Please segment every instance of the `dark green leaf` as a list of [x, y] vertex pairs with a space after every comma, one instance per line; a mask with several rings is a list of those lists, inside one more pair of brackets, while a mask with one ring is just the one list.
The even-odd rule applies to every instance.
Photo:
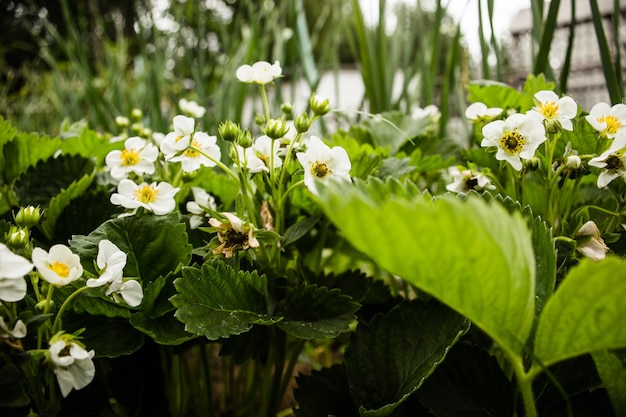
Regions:
[[315, 226], [316, 223], [318, 222], [322, 215], [318, 214], [304, 219], [299, 221], [291, 226], [285, 230], [281, 244], [282, 248], [296, 241], [302, 237]]
[[127, 320], [72, 314], [71, 313], [64, 316], [63, 325], [64, 330], [71, 333], [84, 328], [85, 330], [81, 335], [81, 342], [85, 344], [87, 350], [94, 349], [96, 357], [107, 357], [111, 358], [130, 354], [139, 349], [144, 344], [144, 335], [133, 327]]
[[484, 349], [464, 343], [457, 343], [451, 350], [443, 362], [416, 393], [421, 402], [439, 417], [502, 417], [513, 416], [515, 400], [512, 386], [509, 380], [502, 370], [496, 358], [489, 355]]
[[[2, 172], [5, 183], [10, 183], [30, 167], [45, 159], [51, 158], [60, 148], [61, 144], [61, 140], [57, 138], [51, 138], [47, 136], [40, 136], [34, 133], [29, 134], [23, 133], [17, 133], [9, 142], [5, 143], [3, 148], [4, 166]], [[46, 178], [48, 182], [52, 178]]]
[[177, 309], [175, 317], [185, 324], [185, 329], [189, 332], [205, 336], [211, 340], [228, 337], [233, 334], [239, 334], [249, 330], [253, 324], [270, 324], [277, 321], [269, 315], [267, 300], [267, 278], [255, 272], [235, 271], [231, 268], [220, 264], [216, 267], [207, 263], [200, 269], [192, 267], [183, 268], [182, 277], [175, 280], [174, 284], [179, 293], [171, 297], [171, 302]]
[[0, 408], [7, 407], [11, 408], [16, 407], [24, 407], [30, 403], [30, 399], [27, 392], [27, 382], [21, 371], [14, 365], [4, 361], [0, 367]]
[[70, 245], [74, 252], [80, 256], [84, 267], [94, 273], [93, 262], [97, 255], [99, 240], [108, 239], [128, 255], [126, 267], [123, 274], [128, 277], [140, 277], [144, 286], [161, 276], [165, 276], [178, 269], [180, 265], [187, 265], [191, 258], [191, 246], [188, 242], [185, 225], [179, 221], [179, 216], [175, 213], [163, 216], [145, 214], [139, 217], [135, 216], [121, 217], [107, 221], [87, 236], [76, 236], [70, 241]]
[[184, 325], [174, 317], [174, 313], [166, 314], [156, 318], [152, 318], [142, 312], [131, 314], [130, 321], [132, 326], [151, 337], [156, 342], [163, 345], [178, 345], [187, 341], [195, 337], [195, 336], [185, 331]]
[[289, 291], [286, 297], [276, 306], [276, 314], [283, 316], [283, 320], [276, 325], [287, 333], [302, 339], [310, 339], [334, 337], [348, 330], [350, 325], [356, 318], [354, 314], [359, 309], [359, 304], [352, 302], [351, 298], [341, 293], [338, 289], [330, 290], [328, 288], [315, 285], [302, 285]]
[[144, 287], [142, 306], [142, 312], [146, 314], [149, 318], [156, 318], [176, 309], [169, 300], [176, 292], [173, 282], [175, 278], [175, 274], [169, 274], [165, 277], [161, 276], [155, 280], [150, 282]]
[[466, 319], [444, 305], [434, 300], [427, 303], [419, 301], [402, 303], [391, 310], [388, 314], [375, 317], [370, 325], [360, 324], [350, 341], [345, 357], [350, 388], [353, 398], [359, 408], [361, 416], [387, 416], [420, 387], [446, 355], [451, 346], [468, 330], [469, 324]]
[[616, 416], [621, 416], [626, 415], [626, 351], [622, 350], [621, 352], [599, 351], [591, 353], [601, 379], [609, 394]]
[[325, 416], [348, 417], [358, 417], [359, 413], [351, 398], [345, 367], [341, 365], [335, 365], [330, 368], [324, 368], [319, 371], [315, 370], [309, 375], [299, 375], [296, 379], [297, 387], [294, 392], [294, 396], [299, 406], [294, 409], [294, 414], [298, 417], [318, 417]]

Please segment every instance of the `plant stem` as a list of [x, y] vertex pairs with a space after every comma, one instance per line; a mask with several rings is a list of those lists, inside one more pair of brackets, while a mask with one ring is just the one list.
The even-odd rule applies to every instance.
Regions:
[[524, 403], [525, 413], [525, 417], [537, 417], [537, 411], [534, 396], [532, 389], [532, 382], [534, 378], [534, 374], [526, 373], [521, 358], [517, 357], [511, 360], [514, 372], [517, 378], [519, 389]]
[[75, 291], [64, 301], [56, 315], [52, 328], [52, 334], [54, 334], [60, 330], [61, 322], [61, 317], [64, 312], [69, 305], [72, 300], [81, 293], [90, 288], [90, 287], [85, 286], [80, 288]]

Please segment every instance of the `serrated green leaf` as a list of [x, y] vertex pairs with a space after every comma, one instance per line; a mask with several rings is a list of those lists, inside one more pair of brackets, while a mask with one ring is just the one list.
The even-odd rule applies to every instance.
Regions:
[[400, 197], [389, 192], [390, 186], [364, 185], [357, 181], [353, 184], [333, 183], [321, 188], [321, 203], [327, 215], [353, 245], [368, 255], [382, 267], [406, 280], [439, 299], [471, 320], [506, 350], [519, 354], [530, 332], [534, 318], [535, 278], [534, 272], [535, 266], [530, 233], [524, 219], [518, 214], [511, 215], [498, 204], [491, 204], [471, 197], [464, 202], [449, 196], [433, 200], [422, 197]]
[[299, 375], [296, 379], [297, 387], [294, 391], [294, 396], [297, 402], [298, 407], [294, 409], [294, 414], [298, 417], [316, 417], [325, 416], [348, 417], [354, 417], [358, 416], [358, 410], [352, 401], [349, 389], [345, 366], [341, 365], [335, 365], [329, 368], [324, 368], [320, 370], [315, 370], [309, 375]]
[[165, 277], [161, 276], [155, 280], [148, 283], [145, 287], [143, 292], [142, 311], [148, 318], [157, 318], [175, 309], [169, 300], [176, 292], [173, 282], [175, 278], [175, 274], [169, 274]]
[[29, 134], [18, 132], [13, 139], [4, 145], [3, 150], [4, 161], [5, 165], [2, 174], [5, 182], [10, 183], [27, 170], [29, 167], [34, 166], [40, 161], [50, 158], [60, 149], [61, 141], [59, 138], [51, 138], [47, 136], [40, 136], [34, 133]]
[[513, 416], [515, 405], [515, 397], [512, 385], [495, 358], [479, 347], [463, 343], [458, 343], [451, 350], [444, 361], [426, 381], [416, 394], [422, 403], [439, 417], [500, 417]]
[[315, 285], [303, 285], [290, 290], [285, 298], [276, 306], [276, 314], [282, 316], [283, 320], [277, 323], [277, 326], [287, 333], [299, 338], [305, 339], [326, 338], [334, 337], [348, 330], [350, 325], [357, 317], [353, 314], [359, 309], [359, 304], [352, 302], [351, 298], [341, 293], [338, 289], [330, 290], [328, 288]]
[[178, 269], [181, 265], [187, 265], [191, 258], [191, 246], [188, 241], [185, 225], [181, 223], [178, 214], [173, 213], [163, 216], [148, 214], [140, 216], [128, 216], [109, 220], [101, 225], [87, 236], [74, 236], [70, 243], [71, 248], [79, 255], [84, 268], [91, 272], [95, 273], [92, 261], [96, 259], [100, 240], [108, 239], [128, 255], [124, 275], [128, 277], [139, 277], [144, 285], [158, 278]]
[[185, 324], [185, 329], [191, 333], [204, 336], [211, 340], [228, 337], [233, 334], [239, 334], [249, 330], [253, 324], [271, 324], [281, 319], [271, 317], [268, 308], [267, 278], [263, 275], [259, 276], [256, 271], [252, 272], [236, 271], [231, 268], [221, 264], [215, 267], [207, 263], [200, 269], [193, 267], [187, 267], [182, 269], [182, 277], [175, 280], [174, 284], [178, 292], [170, 300], [177, 309], [175, 317]]
[[79, 156], [69, 156], [64, 155], [57, 157], [44, 160], [31, 167], [18, 178], [14, 185], [14, 190], [19, 202], [23, 206], [28, 205], [39, 206], [47, 208], [51, 199], [52, 199], [78, 180], [87, 176], [93, 175], [94, 169], [93, 161]]
[[55, 228], [57, 219], [60, 217], [64, 209], [70, 204], [72, 200], [81, 196], [89, 187], [92, 183], [96, 173], [95, 169], [89, 174], [84, 176], [80, 179], [71, 183], [67, 188], [63, 190], [56, 196], [51, 199], [45, 212], [44, 218], [40, 225], [45, 235], [50, 239], [54, 236]]
[[183, 324], [175, 318], [173, 313], [160, 316], [161, 317], [153, 318], [142, 312], [131, 314], [130, 323], [133, 327], [149, 336], [158, 343], [164, 345], [178, 345], [190, 340], [196, 336], [187, 332]]
[[144, 340], [143, 334], [130, 325], [128, 320], [73, 314], [64, 315], [63, 325], [63, 329], [68, 332], [74, 332], [80, 329], [85, 329], [81, 336], [81, 342], [84, 343], [88, 350], [94, 349], [96, 357], [106, 357], [111, 358], [131, 354], [143, 346]]
[[554, 294], [547, 303], [540, 317], [535, 340], [535, 356], [545, 366], [589, 352], [626, 347], [626, 328], [623, 324], [626, 316], [626, 283], [623, 273], [626, 267], [626, 261], [614, 258], [608, 258], [599, 263], [585, 259], [577, 266], [571, 269]]
[[112, 143], [105, 137], [92, 130], [85, 129], [77, 136], [68, 137], [61, 142], [61, 149], [65, 154], [72, 155], [80, 155], [86, 158], [96, 158], [101, 164], [109, 152], [116, 149], [121, 150], [124, 146], [124, 142], [122, 141]]
[[513, 88], [505, 84], [492, 81], [481, 80], [473, 82], [468, 85], [468, 100], [473, 103], [476, 102], [481, 102], [487, 105], [487, 107], [497, 107], [505, 109], [510, 108], [519, 108], [522, 97], [521, 93]]
[[469, 324], [465, 318], [437, 301], [432, 300], [427, 303], [422, 301], [404, 302], [393, 308], [388, 314], [376, 316], [369, 325], [361, 323], [352, 336], [345, 355], [346, 368], [351, 391], [354, 401], [358, 405], [361, 416], [387, 416], [421, 386], [425, 380], [445, 357], [449, 349], [469, 329]]
[[609, 394], [616, 416], [626, 416], [626, 352], [597, 351], [592, 353], [592, 356], [601, 379]]

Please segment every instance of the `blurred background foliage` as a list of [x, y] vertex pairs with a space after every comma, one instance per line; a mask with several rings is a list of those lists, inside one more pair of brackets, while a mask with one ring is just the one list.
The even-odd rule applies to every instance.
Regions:
[[[400, 2], [378, 0], [378, 21], [367, 21], [360, 0], [0, 0], [0, 22], [5, 29], [0, 32], [0, 115], [22, 130], [58, 135], [67, 123], [83, 120], [94, 130], [116, 133], [115, 116], [128, 116], [135, 107], [143, 111], [143, 123], [156, 131], [168, 131], [180, 97], [196, 101], [208, 109], [203, 121], [209, 131], [225, 118], [240, 122], [252, 119], [256, 105], [245, 98], [248, 86], [237, 81], [233, 74], [240, 65], [261, 60], [280, 61], [285, 75], [271, 94], [275, 105], [285, 101], [296, 102], [318, 88], [324, 77], [332, 78], [337, 94], [356, 95], [362, 92], [340, 92], [340, 73], [346, 69], [358, 71], [365, 87], [363, 97], [354, 97], [360, 109], [374, 113], [397, 111], [408, 115], [418, 107], [434, 104], [441, 108], [440, 133], [445, 136], [449, 120], [463, 114], [469, 80], [483, 79], [508, 82], [513, 63], [510, 45], [492, 35], [495, 0], [467, 1], [467, 5], [478, 6], [480, 55], [471, 57], [459, 26], [448, 14], [446, 0], [419, 0]], [[546, 74], [548, 80], [555, 81], [558, 91], [566, 93], [574, 42], [569, 42], [558, 73], [548, 65], [561, 0], [532, 0], [532, 65], [529, 72]], [[600, 12], [593, 15], [599, 51], [615, 50], [617, 54], [602, 53], [604, 71], [612, 102], [624, 99], [620, 31], [606, 29]], [[620, 28], [620, 1], [615, 0], [614, 28]], [[359, 112], [343, 115], [349, 123], [360, 118]], [[575, 14], [577, 0], [564, 0]], [[573, 41], [575, 25], [571, 25], [569, 39]], [[597, 9], [598, 1], [590, 0], [592, 10]]]

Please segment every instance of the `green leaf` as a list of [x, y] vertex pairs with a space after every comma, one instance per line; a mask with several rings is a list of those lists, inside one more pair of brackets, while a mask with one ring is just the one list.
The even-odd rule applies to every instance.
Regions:
[[[6, 183], [10, 183], [30, 167], [35, 165], [40, 161], [50, 158], [60, 149], [61, 141], [59, 138], [51, 138], [47, 136], [40, 136], [34, 133], [29, 134], [23, 133], [17, 133], [14, 138], [4, 145], [3, 152], [5, 166], [3, 167], [2, 174]], [[49, 181], [55, 177], [45, 179]]]
[[535, 281], [534, 270], [535, 266], [530, 233], [524, 219], [517, 213], [510, 215], [501, 205], [485, 202], [471, 196], [465, 201], [448, 196], [433, 200], [422, 196], [396, 195], [390, 192], [395, 187], [391, 181], [382, 187], [374, 182], [366, 186], [356, 180], [354, 184], [333, 183], [321, 188], [321, 203], [327, 215], [353, 245], [373, 259], [377, 264], [429, 293], [471, 320], [508, 352], [520, 353], [532, 327], [534, 317]]
[[124, 276], [129, 277], [139, 277], [145, 287], [147, 283], [178, 269], [180, 265], [187, 265], [191, 258], [191, 246], [188, 242], [185, 225], [179, 221], [178, 214], [172, 213], [164, 216], [145, 214], [139, 217], [135, 216], [129, 216], [113, 219], [104, 223], [87, 236], [75, 236], [70, 242], [71, 248], [80, 256], [83, 266], [89, 271], [95, 273], [93, 262], [97, 256], [99, 240], [108, 239], [128, 255]]
[[296, 223], [292, 225], [286, 230], [285, 230], [281, 244], [282, 248], [296, 241], [305, 235], [309, 231], [314, 227], [321, 217], [321, 213], [301, 220]]
[[27, 391], [28, 384], [26, 379], [20, 370], [14, 365], [5, 361], [4, 360], [0, 368], [0, 411], [4, 408], [22, 407], [26, 406], [31, 402]]
[[600, 262], [594, 262], [585, 258], [578, 266], [572, 268], [552, 297], [547, 303], [540, 317], [535, 340], [535, 355], [544, 367], [554, 363], [589, 352], [626, 347], [626, 328], [623, 324], [626, 316], [626, 280], [624, 280], [623, 272], [626, 266], [626, 261], [614, 258], [608, 258]]
[[384, 416], [388, 415], [422, 385], [425, 380], [445, 357], [449, 349], [469, 329], [469, 323], [462, 316], [432, 299], [429, 303], [418, 301], [401, 303], [385, 315], [377, 315], [370, 324], [360, 324], [351, 338], [345, 358], [349, 384], [354, 401], [359, 406], [360, 416]]
[[155, 280], [150, 282], [144, 287], [142, 306], [142, 312], [146, 314], [149, 318], [157, 318], [175, 309], [169, 300], [176, 292], [173, 282], [175, 277], [174, 274], [169, 274], [165, 277], [161, 276]]
[[166, 314], [156, 318], [152, 318], [142, 312], [131, 314], [130, 322], [133, 327], [149, 336], [158, 343], [164, 345], [178, 345], [190, 340], [195, 337], [186, 331], [184, 325], [174, 317], [174, 314]]
[[80, 135], [69, 137], [63, 140], [61, 144], [61, 149], [65, 154], [74, 155], [80, 155], [86, 158], [96, 158], [101, 164], [109, 152], [116, 149], [120, 150], [123, 149], [124, 143], [123, 141], [115, 142], [111, 143], [104, 135], [101, 135], [94, 131], [86, 129], [82, 131]]
[[[39, 206], [47, 208], [51, 200], [63, 191], [67, 189], [78, 180], [87, 176], [93, 176], [94, 168], [93, 161], [79, 156], [68, 156], [64, 155], [42, 161], [31, 167], [18, 178], [14, 185], [14, 189], [19, 202], [23, 206], [28, 205]], [[58, 216], [57, 212], [54, 216]]]
[[191, 333], [205, 336], [212, 341], [235, 334], [239, 334], [250, 330], [253, 324], [270, 324], [278, 321], [270, 317], [268, 306], [267, 279], [264, 275], [260, 276], [256, 271], [252, 272], [236, 271], [229, 267], [220, 264], [216, 267], [206, 263], [201, 268], [189, 267], [183, 268], [182, 277], [175, 280], [174, 285], [179, 292], [170, 299], [177, 310], [174, 316], [185, 324], [185, 329]]
[[479, 347], [463, 343], [457, 343], [451, 350], [443, 362], [416, 393], [421, 402], [439, 417], [482, 417], [487, 416], [500, 417], [513, 416], [515, 407], [515, 397], [511, 383], [503, 371], [495, 357], [489, 355], [486, 351]]
[[354, 417], [358, 416], [358, 411], [351, 398], [345, 367], [342, 365], [335, 365], [329, 368], [324, 368], [320, 370], [315, 370], [309, 375], [299, 375], [296, 379], [297, 387], [294, 391], [294, 396], [298, 404], [298, 408], [294, 409], [294, 414], [298, 417], [316, 417], [325, 416], [348, 417]]
[[510, 108], [520, 108], [522, 96], [521, 93], [513, 88], [505, 84], [492, 81], [481, 80], [472, 82], [468, 85], [468, 100], [473, 103], [476, 102], [481, 102], [490, 107], [497, 107], [505, 109]]
[[81, 336], [81, 342], [85, 344], [87, 350], [94, 349], [96, 357], [106, 357], [111, 358], [131, 354], [143, 346], [144, 340], [143, 334], [130, 325], [128, 320], [120, 319], [111, 319], [103, 317], [80, 315], [70, 313], [64, 316], [63, 327], [67, 332], [74, 332], [80, 329], [85, 329]]
[[[124, 304], [117, 304], [112, 299], [98, 296], [101, 289], [91, 289], [86, 292], [81, 294], [73, 300], [69, 306], [69, 311], [79, 314], [87, 314], [93, 316], [98, 316], [110, 318], [127, 318], [131, 315], [128, 307]], [[55, 289], [53, 297], [55, 304], [59, 306], [77, 289], [70, 285]]]
[[276, 314], [283, 316], [283, 320], [278, 322], [277, 326], [287, 333], [299, 338], [306, 339], [327, 338], [334, 337], [348, 330], [350, 325], [357, 317], [353, 314], [359, 309], [359, 304], [352, 302], [350, 297], [342, 294], [338, 289], [329, 290], [328, 288], [315, 285], [302, 285], [289, 291], [286, 297], [276, 306]]
[[70, 205], [71, 201], [83, 195], [92, 183], [96, 173], [94, 169], [93, 173], [83, 176], [80, 180], [72, 182], [67, 189], [62, 190], [59, 194], [51, 199], [47, 209], [46, 209], [44, 218], [40, 225], [46, 236], [50, 239], [54, 236], [56, 223], [65, 208]]
[[616, 416], [622, 416], [626, 415], [626, 351], [622, 350], [621, 352], [599, 351], [591, 353], [601, 379], [609, 394]]

